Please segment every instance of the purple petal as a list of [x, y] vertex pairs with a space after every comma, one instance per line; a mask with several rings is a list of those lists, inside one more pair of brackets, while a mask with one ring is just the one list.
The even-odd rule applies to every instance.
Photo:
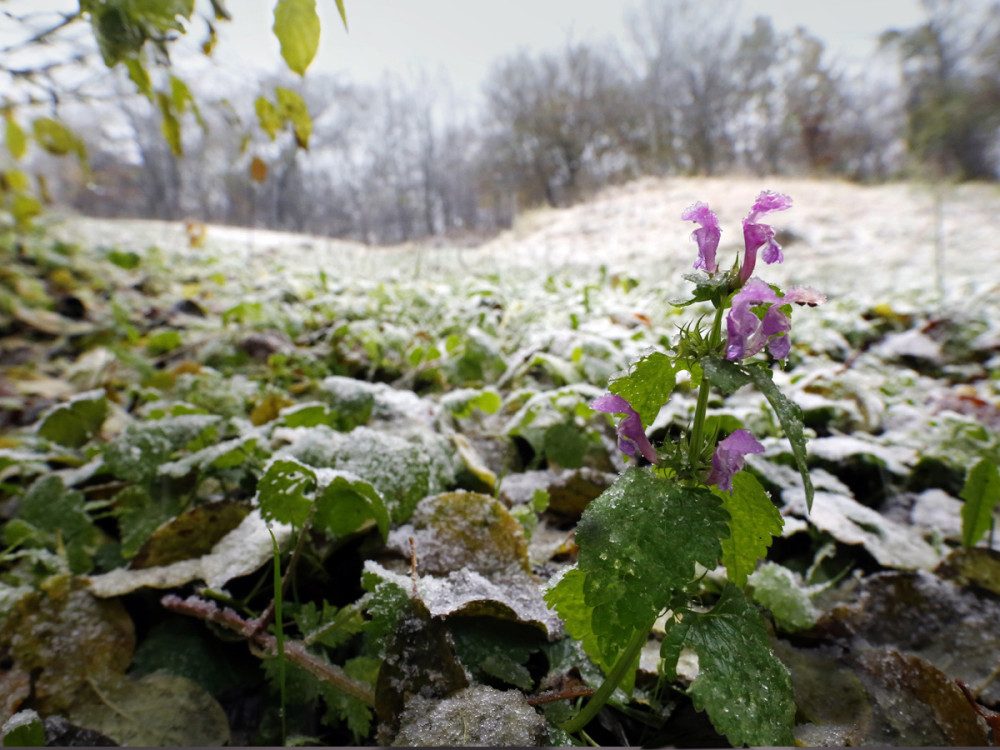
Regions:
[[780, 245], [775, 241], [775, 231], [771, 226], [759, 223], [759, 219], [764, 215], [791, 207], [793, 201], [789, 196], [771, 191], [763, 191], [758, 196], [749, 213], [743, 221], [745, 252], [744, 261], [740, 269], [740, 279], [745, 282], [750, 278], [754, 269], [758, 251], [763, 248], [761, 256], [766, 263], [782, 262], [783, 256]]
[[705, 269], [708, 273], [715, 273], [717, 266], [715, 258], [721, 235], [717, 216], [705, 202], [697, 202], [685, 210], [681, 216], [682, 220], [696, 222], [702, 226], [693, 232], [691, 236], [697, 243], [699, 250], [699, 256], [693, 267]]
[[732, 477], [743, 468], [745, 461], [745, 455], [753, 453], [762, 453], [764, 449], [763, 445], [753, 437], [751, 433], [743, 429], [738, 429], [718, 444], [712, 458], [712, 468], [705, 480], [707, 485], [716, 484], [721, 490], [732, 492]]
[[590, 405], [592, 409], [607, 413], [627, 415], [618, 425], [619, 447], [622, 452], [634, 458], [637, 449], [648, 460], [652, 463], [656, 462], [658, 457], [644, 431], [641, 418], [625, 398], [614, 394], [606, 394], [593, 401]]
[[[732, 305], [727, 317], [727, 333], [726, 358], [732, 360], [741, 360], [755, 355], [768, 346], [772, 354], [779, 359], [784, 359], [791, 347], [786, 334], [790, 327], [790, 320], [780, 309], [779, 304], [784, 304], [784, 298], [779, 297], [765, 282], [757, 278], [749, 280], [733, 298]], [[771, 305], [761, 320], [751, 308], [763, 304]]]

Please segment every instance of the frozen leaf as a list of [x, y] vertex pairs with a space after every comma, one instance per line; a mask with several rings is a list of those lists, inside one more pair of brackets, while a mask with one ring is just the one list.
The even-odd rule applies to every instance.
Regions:
[[186, 511], [156, 529], [138, 551], [131, 563], [131, 569], [138, 569], [167, 566], [179, 561], [199, 557], [208, 553], [219, 540], [239, 525], [251, 510], [245, 504], [234, 501], [223, 501], [196, 506]]
[[652, 352], [632, 365], [627, 374], [611, 379], [608, 387], [611, 393], [625, 398], [641, 418], [643, 426], [648, 427], [655, 419], [662, 405], [667, 402], [675, 386], [677, 367], [675, 361], [662, 352]]
[[315, 56], [318, 47], [320, 35], [320, 21], [315, 9], [315, 0], [279, 0], [274, 9], [274, 20], [273, 31], [281, 46], [281, 54], [289, 68], [300, 76], [304, 74]]
[[39, 426], [39, 436], [64, 446], [75, 448], [81, 447], [98, 432], [107, 415], [107, 402], [102, 389], [81, 394], [65, 404], [56, 407], [43, 418]]
[[697, 710], [706, 710], [714, 726], [735, 746], [795, 745], [792, 730], [795, 714], [792, 685], [788, 671], [771, 650], [764, 619], [735, 586], [728, 584], [718, 602], [708, 613], [685, 611], [681, 623], [670, 628], [664, 641], [662, 655], [671, 670], [676, 663], [682, 647], [689, 647], [697, 653], [700, 673], [688, 689]]
[[954, 581], [962, 586], [975, 586], [1000, 596], [1000, 551], [983, 548], [967, 548], [963, 547], [951, 551], [935, 571], [937, 575]]
[[544, 642], [536, 631], [526, 631], [523, 627], [491, 619], [492, 618], [455, 618], [450, 624], [459, 660], [481, 680], [485, 676], [495, 678], [529, 692], [535, 684], [525, 664], [532, 654], [541, 649]]
[[721, 498], [723, 506], [730, 516], [729, 526], [730, 536], [722, 541], [722, 562], [726, 569], [729, 580], [739, 587], [745, 586], [748, 577], [754, 570], [759, 559], [766, 556], [773, 537], [781, 534], [783, 519], [769, 496], [757, 480], [749, 472], [741, 471], [733, 476], [733, 494], [716, 489], [715, 494]]
[[[262, 519], [258, 510], [254, 510], [232, 531], [221, 539], [208, 554], [201, 557], [177, 562], [167, 566], [137, 570], [115, 569], [107, 573], [89, 577], [89, 590], [99, 597], [113, 597], [132, 592], [144, 587], [171, 588], [198, 580], [204, 581], [210, 588], [219, 589], [232, 579], [251, 573], [272, 560], [272, 541], [269, 532], [269, 524]], [[272, 522], [270, 526], [279, 544], [284, 544], [291, 537], [291, 526]]]
[[[649, 628], [656, 614], [668, 605], [676, 592], [694, 578], [696, 563], [708, 569], [715, 568], [721, 555], [720, 539], [728, 536], [728, 516], [720, 500], [707, 489], [684, 487], [655, 476], [647, 471], [634, 467], [627, 470], [616, 483], [588, 506], [577, 527], [576, 540], [580, 548], [578, 568], [585, 573], [584, 592], [587, 606], [592, 607], [591, 629], [596, 636], [605, 662], [613, 662], [636, 629]], [[564, 583], [559, 583], [547, 593], [546, 600], [559, 611]]]
[[477, 409], [487, 414], [495, 414], [499, 409], [502, 402], [500, 394], [494, 388], [470, 389], [456, 389], [444, 395], [441, 399], [441, 405], [451, 412], [458, 419], [469, 417]]
[[[919, 531], [908, 525], [900, 524], [861, 504], [845, 494], [819, 491], [816, 495], [823, 503], [816, 505], [809, 516], [810, 523], [845, 544], [861, 544], [881, 564], [887, 567], [903, 569], [933, 569], [939, 562], [940, 554], [924, 540]], [[805, 515], [805, 502], [800, 490], [786, 490], [783, 494], [789, 510], [798, 515]]]
[[57, 475], [49, 474], [35, 481], [21, 499], [17, 518], [35, 529], [51, 536], [50, 543], [53, 548], [61, 544], [66, 550], [72, 573], [83, 573], [90, 569], [90, 556], [94, 553], [97, 540], [97, 532], [84, 508], [84, 495], [75, 491], [67, 491], [61, 478]]
[[128, 426], [124, 432], [107, 445], [103, 454], [104, 466], [114, 475], [124, 480], [139, 483], [152, 479], [158, 472], [160, 465], [169, 461], [174, 452], [183, 448], [220, 422], [222, 417], [204, 414], [186, 414]]
[[114, 497], [114, 514], [118, 519], [121, 541], [121, 554], [127, 559], [134, 557], [142, 545], [155, 530], [182, 511], [182, 504], [178, 498], [161, 498], [155, 502], [149, 491], [142, 486], [134, 485], [124, 489]]
[[1000, 500], [1000, 473], [996, 462], [984, 458], [976, 464], [969, 473], [960, 496], [965, 502], [962, 508], [962, 545], [973, 548], [994, 525], [993, 510]]
[[766, 561], [748, 578], [752, 588], [752, 599], [758, 604], [770, 610], [777, 626], [788, 633], [810, 628], [814, 625], [820, 614], [813, 605], [800, 575], [776, 563]]
[[117, 675], [123, 674], [130, 662], [135, 643], [133, 623], [119, 601], [100, 601], [70, 581], [65, 590], [53, 591], [48, 595], [30, 594], [17, 602], [0, 631], [0, 648], [13, 660], [15, 667], [33, 674], [33, 705], [44, 714], [64, 712], [71, 704], [90, 680], [112, 679]]
[[189, 679], [160, 671], [136, 679], [123, 678], [111, 683], [90, 683], [89, 697], [75, 702], [68, 715], [73, 722], [100, 731], [122, 745], [139, 746], [219, 746], [227, 744], [230, 738], [229, 725], [221, 706], [208, 692]]
[[406, 705], [399, 720], [400, 727], [392, 746], [511, 746], [530, 747], [548, 744], [548, 722], [531, 707], [521, 691], [502, 691], [483, 685], [472, 685], [442, 700], [415, 695]]
[[277, 460], [270, 464], [258, 484], [257, 502], [263, 518], [289, 524], [301, 528], [309, 517], [313, 507], [312, 494], [317, 485], [317, 477], [313, 470], [297, 461]]
[[33, 710], [25, 710], [15, 714], [5, 721], [0, 729], [3, 747], [41, 747], [47, 745], [43, 723], [37, 712]]

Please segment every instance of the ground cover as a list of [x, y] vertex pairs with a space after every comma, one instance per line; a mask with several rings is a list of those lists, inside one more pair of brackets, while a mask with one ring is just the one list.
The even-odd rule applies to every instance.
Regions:
[[[788, 443], [763, 398], [742, 390], [708, 405], [759, 436], [767, 449], [747, 462], [784, 517], [784, 531], [747, 585], [752, 600], [768, 613], [773, 650], [789, 670], [796, 691], [796, 739], [808, 744], [983, 744], [991, 724], [979, 714], [1000, 703], [997, 560], [986, 539], [963, 540], [961, 494], [977, 461], [998, 459], [1000, 434], [997, 217], [1000, 193], [993, 185], [938, 188], [903, 185], [864, 187], [810, 180], [643, 180], [609, 190], [583, 206], [528, 215], [514, 229], [484, 244], [371, 248], [339, 241], [222, 227], [70, 218], [39, 234], [8, 238], [0, 276], [2, 557], [0, 561], [0, 721], [36, 710], [50, 737], [105, 737], [128, 744], [270, 744], [310, 738], [325, 744], [561, 744], [572, 739], [555, 728], [601, 676], [541, 597], [576, 556], [572, 533], [582, 511], [624, 468], [611, 420], [587, 407], [615, 374], [691, 320], [692, 313], [675, 307], [695, 254], [681, 210], [704, 199], [733, 227], [762, 186], [789, 193], [797, 204], [779, 223], [786, 260], [768, 279], [820, 288], [831, 300], [794, 323], [791, 357], [774, 378], [804, 412], [816, 500], [808, 514]], [[702, 665], [684, 658], [671, 679], [658, 678], [659, 643], [644, 648], [632, 694], [621, 692], [586, 730], [600, 744], [725, 744], [689, 697]], [[696, 404], [681, 387], [646, 432], [655, 444], [687, 423]], [[719, 262], [734, 258], [743, 238], [723, 235]], [[719, 595], [725, 578], [703, 578], [705, 602]]]

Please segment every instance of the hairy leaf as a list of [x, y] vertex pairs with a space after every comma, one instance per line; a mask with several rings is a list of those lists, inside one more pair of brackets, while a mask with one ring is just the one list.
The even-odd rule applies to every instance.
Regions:
[[761, 393], [766, 397], [774, 410], [791, 445], [793, 456], [802, 478], [806, 497], [807, 509], [811, 510], [814, 494], [814, 490], [807, 464], [806, 439], [804, 435], [801, 409], [784, 395], [773, 382], [770, 370], [750, 366], [744, 369]]
[[662, 656], [668, 665], [668, 672], [674, 669], [681, 650], [685, 646], [694, 650], [698, 657], [699, 673], [689, 689], [695, 708], [707, 711], [713, 724], [734, 746], [751, 745], [790, 746], [796, 744], [792, 732], [795, 708], [791, 679], [785, 667], [772, 653], [763, 617], [735, 586], [728, 583], [721, 597], [711, 611], [704, 613], [687, 611], [682, 614], [681, 624], [672, 626], [663, 644]]
[[[721, 552], [720, 539], [728, 535], [728, 516], [720, 500], [707, 489], [680, 486], [634, 466], [627, 470], [616, 483], [588, 505], [577, 527], [576, 540], [580, 547], [578, 567], [585, 575], [583, 589], [585, 604], [594, 610], [589, 624], [598, 641], [599, 662], [613, 663], [636, 630], [649, 627], [652, 620], [695, 575], [695, 563], [710, 569], [717, 565]], [[559, 609], [560, 589], [559, 585], [549, 593], [549, 600]]]
[[727, 571], [728, 580], [741, 588], [746, 584], [748, 576], [753, 572], [759, 559], [765, 556], [773, 537], [780, 534], [784, 524], [783, 518], [760, 483], [749, 473], [741, 471], [733, 476], [733, 493], [717, 490], [713, 491], [723, 500], [723, 506], [730, 515], [730, 537], [722, 541], [722, 561]]
[[706, 380], [725, 394], [733, 393], [741, 387], [750, 383], [751, 379], [744, 369], [725, 359], [715, 356], [705, 356], [700, 362]]
[[279, 0], [274, 10], [274, 20], [273, 31], [281, 45], [281, 54], [290, 70], [302, 76], [314, 58], [319, 45], [320, 33], [320, 21], [315, 8], [315, 0]]
[[662, 352], [653, 352], [634, 363], [627, 374], [611, 380], [609, 384], [610, 392], [626, 399], [640, 416], [643, 425], [648, 427], [656, 417], [661, 407], [668, 399], [675, 386], [677, 368], [674, 360]]
[[1000, 500], [1000, 475], [996, 461], [982, 459], [969, 472], [960, 496], [965, 502], [961, 510], [962, 524], [962, 544], [966, 547], [974, 547], [990, 529], [993, 523], [993, 510]]

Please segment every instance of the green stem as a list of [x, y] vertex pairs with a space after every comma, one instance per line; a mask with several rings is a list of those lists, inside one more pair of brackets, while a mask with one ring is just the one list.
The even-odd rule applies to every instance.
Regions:
[[574, 718], [558, 726], [568, 733], [572, 734], [581, 730], [594, 718], [610, 697], [632, 667], [637, 656], [648, 639], [652, 623], [647, 627], [641, 628], [635, 632], [602, 684], [579, 713]]
[[[702, 442], [710, 390], [708, 383], [703, 380], [699, 390], [698, 398], [691, 433], [689, 447], [689, 463], [692, 468], [696, 466], [703, 450]], [[720, 306], [717, 309], [711, 333], [709, 339], [709, 347], [713, 350], [719, 347], [721, 343], [721, 334], [722, 320], [725, 308]]]

